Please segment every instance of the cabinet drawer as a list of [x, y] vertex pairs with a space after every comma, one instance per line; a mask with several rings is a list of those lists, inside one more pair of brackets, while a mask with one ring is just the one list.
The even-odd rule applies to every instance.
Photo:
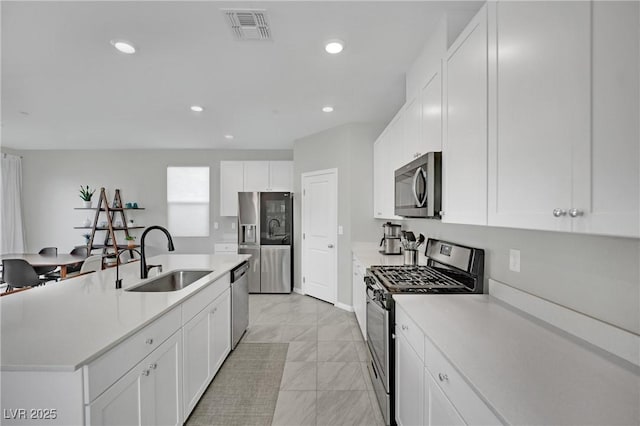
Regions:
[[85, 402], [88, 403], [92, 401], [168, 338], [181, 327], [181, 311], [179, 305], [119, 344], [85, 367]]
[[464, 420], [466, 424], [481, 425], [498, 425], [502, 423], [493, 412], [446, 359], [440, 351], [435, 346], [428, 337], [424, 337], [424, 351], [425, 365], [437, 384], [447, 397], [453, 404]]
[[396, 334], [402, 334], [407, 340], [410, 345], [420, 357], [421, 361], [424, 361], [423, 357], [424, 351], [424, 341], [425, 337], [423, 332], [411, 318], [396, 304], [396, 317], [395, 321], [396, 325], [395, 330]]
[[230, 274], [228, 273], [214, 281], [185, 301], [182, 305], [182, 324], [184, 325], [221, 294], [230, 286]]
[[215, 253], [237, 253], [238, 249], [238, 244], [230, 243], [218, 243], [214, 244], [214, 249]]

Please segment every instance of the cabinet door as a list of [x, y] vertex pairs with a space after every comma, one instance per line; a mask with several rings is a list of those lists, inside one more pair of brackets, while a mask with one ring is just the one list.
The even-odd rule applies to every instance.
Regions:
[[425, 411], [424, 414], [425, 424], [432, 426], [463, 426], [465, 423], [452, 404], [439, 387], [427, 369], [425, 367], [424, 372], [424, 401], [423, 406]]
[[206, 308], [187, 323], [183, 328], [183, 354], [184, 358], [183, 377], [183, 385], [184, 417], [186, 418], [191, 412], [206, 389], [213, 376], [213, 373], [210, 368], [210, 350], [212, 333], [210, 329], [209, 313], [213, 304], [209, 304]]
[[382, 217], [388, 219], [401, 219], [401, 217], [395, 215], [395, 170], [404, 165], [403, 160], [402, 151], [404, 130], [403, 125], [403, 115], [398, 115], [390, 125], [382, 145], [382, 180], [380, 188], [382, 205], [381, 207], [382, 213]]
[[244, 191], [249, 192], [268, 191], [269, 187], [269, 161], [248, 161], [244, 163]]
[[144, 370], [140, 368], [141, 364], [138, 364], [88, 406], [88, 413], [87, 417], [90, 425], [94, 426], [127, 425], [141, 425], [142, 411], [141, 397], [142, 379], [148, 378], [143, 375]]
[[429, 81], [421, 91], [421, 139], [415, 152], [419, 156], [429, 152], [438, 152], [442, 150], [442, 92], [441, 71], [439, 68], [433, 74]]
[[210, 306], [209, 311], [210, 332], [211, 334], [209, 339], [211, 343], [210, 354], [210, 370], [213, 377], [215, 375], [226, 358], [230, 351], [231, 339], [231, 317], [230, 294], [230, 289], [227, 289], [224, 293], [217, 298]]
[[143, 377], [141, 393], [143, 410], [142, 423], [146, 425], [182, 425], [182, 410], [182, 337], [181, 332], [177, 332], [157, 349], [146, 360], [146, 365], [141, 366], [149, 371], [149, 375]]
[[567, 231], [571, 229], [571, 220], [568, 215], [554, 216], [554, 209], [568, 210], [571, 206], [573, 176], [583, 175], [583, 168], [589, 165], [591, 86], [590, 2], [496, 2], [490, 37], [495, 38], [495, 54], [491, 54], [490, 71], [492, 86], [492, 128], [489, 157], [489, 225]]
[[421, 124], [422, 118], [422, 107], [421, 96], [419, 95], [409, 102], [404, 109], [403, 115], [404, 129], [402, 164], [409, 163], [420, 155], [422, 140], [422, 128]]
[[446, 96], [446, 106], [444, 119], [445, 129], [443, 148], [443, 199], [444, 211], [443, 222], [483, 225], [487, 223], [487, 48], [486, 4], [471, 21], [448, 51], [444, 65], [444, 73]]
[[572, 220], [573, 230], [579, 232], [636, 237], [640, 237], [640, 204], [638, 186], [640, 181], [639, 162], [640, 157], [639, 56], [640, 3], [636, 2], [593, 2], [592, 71], [592, 158], [574, 159], [574, 166], [583, 172], [580, 176], [575, 176], [573, 206], [584, 214]]
[[373, 151], [373, 200], [374, 210], [373, 214], [375, 218], [383, 218], [383, 204], [382, 183], [384, 179], [384, 167], [383, 146], [384, 132], [374, 144]]
[[424, 376], [418, 373], [423, 370], [423, 362], [410, 345], [402, 332], [397, 332], [395, 341], [396, 343], [396, 389], [395, 402], [396, 420], [399, 426], [412, 426], [424, 424], [423, 409]]
[[352, 292], [354, 312], [363, 337], [366, 341], [366, 313], [365, 309], [366, 303], [366, 288], [364, 282], [364, 277], [361, 272], [363, 268], [359, 261], [354, 259], [352, 263], [353, 273]]
[[238, 202], [238, 192], [242, 192], [244, 189], [244, 171], [243, 162], [237, 161], [220, 161], [220, 216], [237, 216]]
[[269, 191], [291, 192], [293, 189], [293, 161], [271, 161], [269, 164], [270, 173], [269, 184]]

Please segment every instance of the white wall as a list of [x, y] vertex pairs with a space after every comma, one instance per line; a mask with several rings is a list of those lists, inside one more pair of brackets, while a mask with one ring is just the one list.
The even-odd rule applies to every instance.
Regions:
[[[437, 220], [412, 219], [403, 221], [403, 229], [422, 233], [428, 238], [436, 238], [484, 249], [485, 253], [485, 287], [489, 277], [525, 291], [640, 335], [640, 239], [634, 239], [584, 235], [559, 232], [551, 232], [480, 226], [445, 224]], [[521, 269], [519, 273], [509, 270], [509, 249], [521, 250]]]
[[[351, 241], [375, 241], [380, 235], [381, 231], [372, 216], [373, 206], [372, 182], [373, 176], [373, 144], [375, 137], [380, 131], [380, 126], [363, 124], [347, 124], [294, 141], [294, 192], [301, 193], [301, 173], [334, 168], [338, 168], [338, 224], [343, 226], [344, 234], [338, 236], [338, 302], [351, 306]], [[301, 234], [300, 225], [294, 229], [294, 286], [301, 289]], [[297, 196], [294, 200], [294, 223], [301, 224], [301, 199]]]
[[[166, 179], [166, 166], [209, 166], [211, 179], [210, 236], [199, 238], [175, 238], [176, 251], [184, 253], [213, 253], [214, 241], [222, 239], [225, 233], [236, 234], [230, 227], [236, 218], [219, 217], [219, 161], [224, 160], [291, 160], [293, 153], [289, 150], [109, 150], [102, 151], [88, 150], [29, 150], [19, 152], [23, 159], [24, 204], [27, 245], [28, 251], [36, 251], [45, 246], [57, 246], [61, 252], [67, 252], [84, 241], [82, 235], [87, 230], [74, 230], [73, 226], [80, 226], [85, 217], [90, 216], [86, 211], [72, 209], [81, 206], [78, 190], [80, 185], [88, 185], [93, 188], [106, 187], [108, 199], [112, 199], [115, 189], [119, 187], [124, 202], [136, 202], [147, 210], [128, 213], [137, 223], [145, 226], [154, 225], [167, 226]], [[149, 234], [148, 244], [160, 251], [167, 250], [163, 234], [154, 232]], [[99, 188], [92, 200], [96, 205]], [[214, 230], [214, 222], [219, 222], [219, 230]]]

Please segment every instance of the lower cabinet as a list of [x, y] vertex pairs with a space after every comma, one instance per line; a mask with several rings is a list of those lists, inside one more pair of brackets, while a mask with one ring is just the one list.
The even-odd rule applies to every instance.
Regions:
[[230, 351], [230, 289], [227, 289], [183, 327], [184, 351], [183, 386], [184, 416], [185, 420], [189, 415], [226, 358]]
[[465, 423], [452, 404], [435, 381], [426, 367], [423, 374], [424, 380], [424, 403], [422, 404], [424, 408], [424, 422], [418, 424], [431, 425], [447, 425], [452, 426], [465, 425]]
[[182, 332], [178, 331], [139, 363], [87, 407], [87, 422], [92, 425], [177, 425], [182, 424], [182, 417], [181, 396], [178, 391], [182, 388], [181, 378], [182, 358]]
[[365, 268], [354, 256], [352, 262], [353, 279], [352, 284], [352, 290], [353, 306], [355, 315], [363, 337], [366, 341], [366, 287], [364, 282]]
[[423, 406], [424, 378], [422, 374], [417, 373], [423, 369], [423, 361], [415, 352], [405, 337], [401, 332], [397, 332], [395, 341], [396, 343], [396, 386], [395, 405], [396, 421], [399, 426], [410, 426], [428, 424], [424, 421], [425, 417]]

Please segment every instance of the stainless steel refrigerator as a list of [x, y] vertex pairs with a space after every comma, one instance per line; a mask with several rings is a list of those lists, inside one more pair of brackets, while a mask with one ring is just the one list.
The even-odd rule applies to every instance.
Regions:
[[240, 254], [251, 254], [249, 280], [249, 293], [290, 293], [292, 289], [293, 263], [293, 194], [288, 192], [238, 192], [238, 241]]

